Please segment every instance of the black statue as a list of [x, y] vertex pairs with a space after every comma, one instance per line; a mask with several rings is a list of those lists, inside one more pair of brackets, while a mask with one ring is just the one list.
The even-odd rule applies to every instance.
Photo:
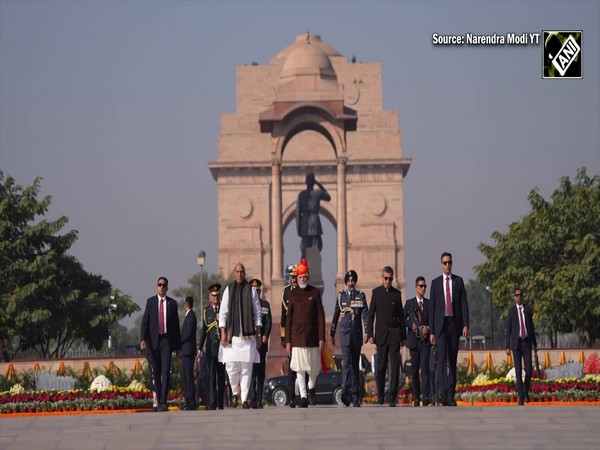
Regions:
[[320, 201], [330, 201], [331, 197], [322, 184], [316, 181], [314, 173], [311, 171], [306, 176], [307, 189], [299, 193], [297, 201], [296, 212], [296, 220], [297, 232], [301, 239], [300, 247], [302, 258], [306, 258], [306, 250], [311, 247], [317, 247], [320, 253], [322, 249], [322, 240], [321, 236], [323, 232], [319, 216], [320, 205]]

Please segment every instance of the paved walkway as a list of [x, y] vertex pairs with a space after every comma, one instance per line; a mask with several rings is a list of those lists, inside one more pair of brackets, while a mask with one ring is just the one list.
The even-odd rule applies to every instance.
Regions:
[[422, 408], [375, 406], [364, 406], [360, 409], [331, 406], [319, 406], [305, 409], [267, 407], [262, 410], [227, 409], [220, 411], [172, 411], [161, 413], [110, 414], [0, 418], [0, 446], [1, 450], [90, 449], [239, 449], [421, 449], [539, 449], [598, 450], [600, 446], [600, 406], [550, 406], [464, 407], [452, 408], [436, 407]]

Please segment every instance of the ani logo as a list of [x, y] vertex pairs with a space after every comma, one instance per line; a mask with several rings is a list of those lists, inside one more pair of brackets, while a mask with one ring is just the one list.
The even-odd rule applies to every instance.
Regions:
[[582, 31], [543, 31], [544, 44], [543, 49], [543, 71], [542, 78], [559, 78], [582, 79]]

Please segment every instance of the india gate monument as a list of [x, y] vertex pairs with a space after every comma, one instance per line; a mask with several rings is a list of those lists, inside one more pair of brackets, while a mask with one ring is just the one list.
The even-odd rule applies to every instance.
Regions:
[[[218, 269], [227, 277], [237, 261], [244, 262], [248, 276], [262, 279], [264, 297], [270, 301], [274, 325], [280, 322], [281, 292], [286, 283], [284, 266], [299, 263], [300, 250], [307, 257], [311, 274], [310, 283], [318, 287], [327, 286], [323, 299], [324, 305], [334, 300], [333, 282], [339, 291], [344, 288], [343, 277], [348, 268], [357, 270], [360, 280], [360, 287], [370, 298], [370, 290], [381, 283], [381, 268], [388, 264], [396, 271], [398, 288], [405, 290], [403, 218], [403, 182], [412, 160], [403, 156], [398, 112], [382, 110], [382, 72], [380, 63], [362, 63], [342, 55], [318, 36], [307, 33], [299, 36], [264, 65], [254, 63], [237, 67], [236, 112], [221, 116], [221, 129], [218, 139], [218, 159], [208, 165], [218, 188]], [[337, 263], [335, 280], [322, 280], [319, 231], [314, 219], [331, 222], [336, 232]], [[297, 238], [297, 247], [283, 250], [283, 234], [290, 225]], [[304, 220], [300, 215], [312, 208], [319, 211]]]

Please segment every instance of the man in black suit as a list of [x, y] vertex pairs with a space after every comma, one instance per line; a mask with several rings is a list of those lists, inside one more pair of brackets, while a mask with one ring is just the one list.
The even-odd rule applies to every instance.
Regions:
[[407, 334], [407, 346], [410, 352], [412, 366], [413, 388], [413, 398], [415, 407], [420, 406], [421, 394], [423, 395], [423, 406], [428, 406], [430, 403], [430, 374], [429, 370], [430, 354], [431, 345], [429, 341], [429, 300], [424, 297], [427, 287], [425, 278], [422, 276], [418, 276], [415, 282], [415, 286], [416, 296], [406, 301], [404, 308], [408, 329]]
[[[397, 403], [400, 363], [400, 347], [406, 344], [406, 328], [400, 291], [392, 286], [394, 275], [392, 267], [387, 266], [382, 269], [382, 285], [373, 290], [369, 310], [367, 333], [369, 343], [375, 343], [377, 347], [377, 363], [376, 376], [378, 380], [378, 401], [381, 406], [384, 402], [385, 377], [389, 358], [390, 370], [389, 393], [389, 406], [395, 407]], [[373, 334], [373, 324], [376, 319], [375, 334]]]
[[175, 351], [180, 352], [181, 346], [181, 339], [177, 306], [177, 302], [166, 295], [168, 288], [168, 279], [162, 276], [157, 280], [157, 295], [150, 297], [147, 301], [141, 325], [141, 340], [140, 347], [142, 351], [146, 350], [154, 380], [154, 388], [158, 398], [157, 411], [167, 411], [167, 397], [170, 386], [171, 353]]
[[184, 302], [185, 316], [182, 328], [181, 336], [182, 348], [182, 381], [184, 392], [184, 402], [180, 409], [187, 410], [197, 410], [197, 406], [195, 399], [194, 364], [196, 355], [196, 342], [197, 320], [196, 316], [193, 310], [193, 298], [188, 296]]
[[225, 365], [218, 361], [218, 356], [220, 340], [220, 335], [218, 325], [220, 302], [220, 297], [221, 285], [217, 283], [209, 285], [208, 290], [210, 294], [210, 304], [205, 307], [203, 313], [199, 348], [201, 355], [205, 344], [204, 355], [206, 359], [208, 368], [208, 410], [224, 409], [226, 373], [225, 375]]
[[[518, 405], [522, 405], [526, 402], [530, 402], [529, 391], [532, 374], [532, 348], [537, 352], [537, 344], [531, 309], [526, 305], [523, 304], [523, 291], [520, 287], [514, 290], [513, 297], [515, 305], [510, 308], [508, 315], [506, 327], [506, 354], [509, 355], [511, 350], [513, 355], [515, 369], [517, 389], [519, 397]], [[525, 371], [525, 381], [523, 384], [522, 375], [522, 362], [524, 363]]]
[[438, 397], [438, 403], [445, 406], [456, 406], [455, 398], [457, 361], [460, 336], [468, 337], [469, 315], [466, 291], [462, 277], [452, 274], [452, 255], [445, 251], [441, 256], [441, 266], [443, 274], [432, 281], [429, 314], [430, 331], [430, 345], [437, 345], [438, 353], [437, 379], [439, 392]]
[[266, 371], [266, 359], [270, 334], [272, 326], [272, 316], [269, 302], [261, 297], [262, 283], [260, 279], [253, 279], [248, 283], [255, 288], [259, 297], [261, 312], [261, 317], [262, 325], [261, 329], [262, 339], [262, 344], [259, 349], [260, 358], [260, 362], [253, 364], [250, 392], [249, 396], [251, 407], [261, 409], [263, 408], [263, 393]]

